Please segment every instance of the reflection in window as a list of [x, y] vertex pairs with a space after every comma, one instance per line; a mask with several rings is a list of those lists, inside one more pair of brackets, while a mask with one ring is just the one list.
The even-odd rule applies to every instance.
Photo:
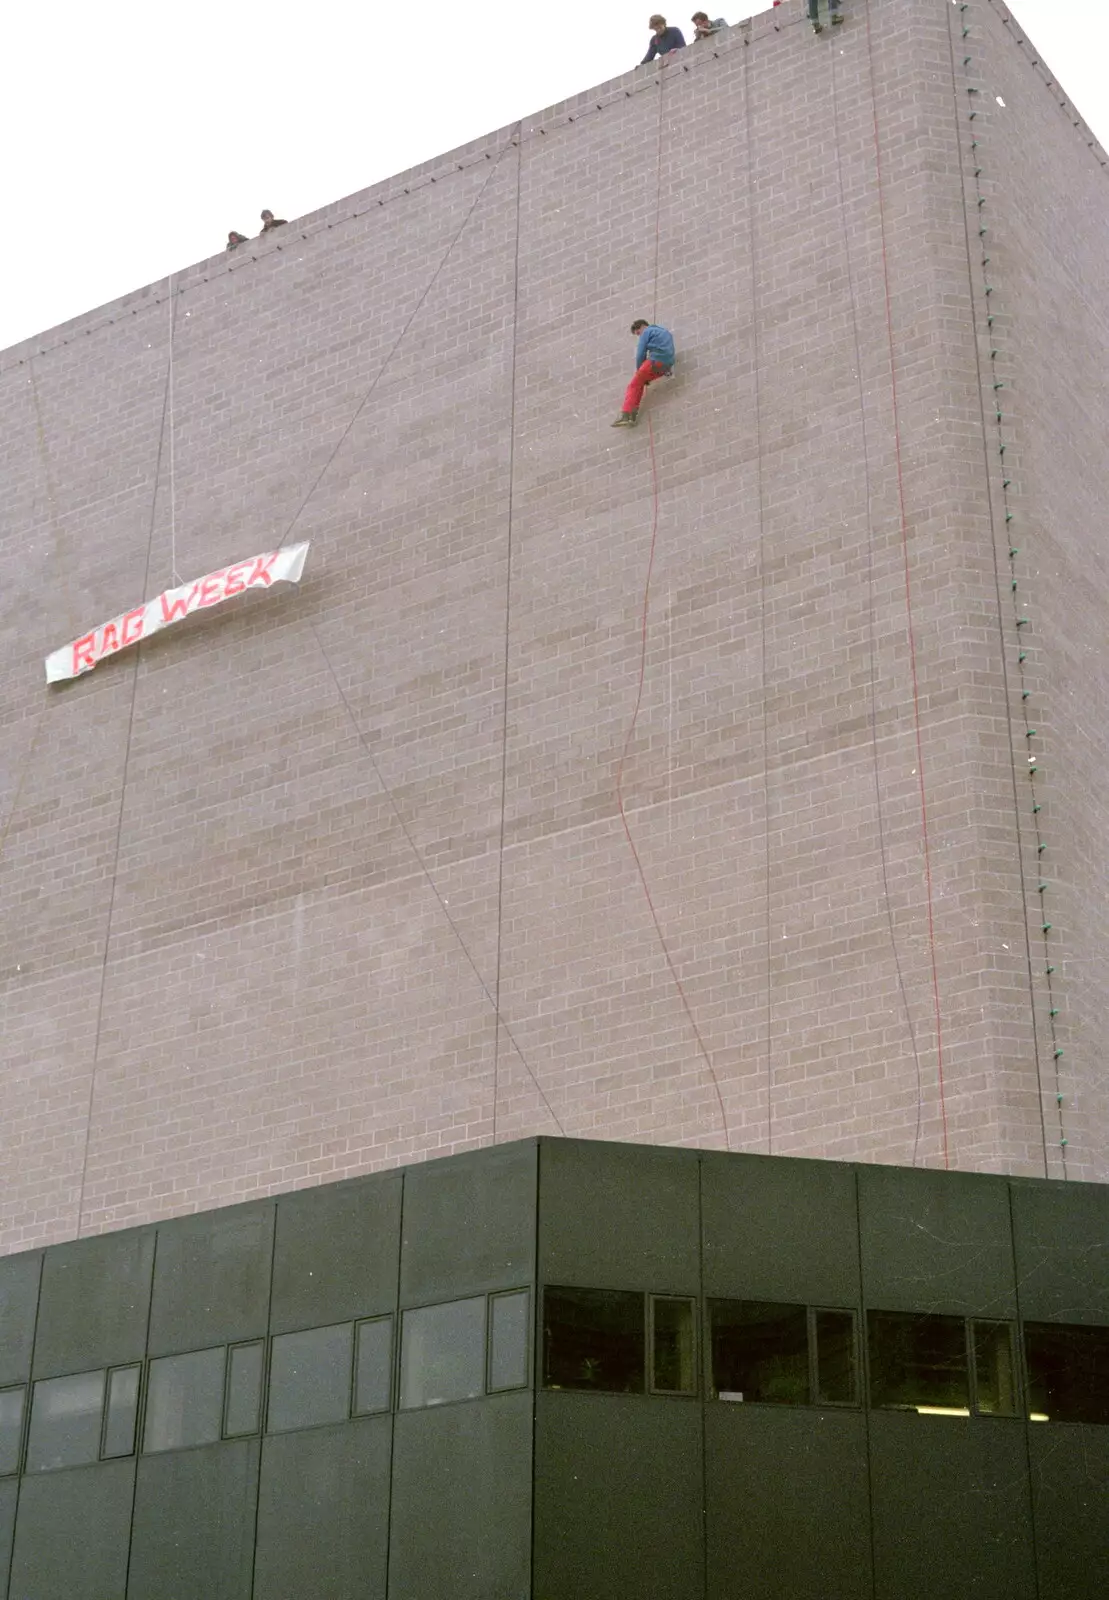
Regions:
[[386, 1316], [358, 1323], [356, 1331], [355, 1399], [354, 1410], [357, 1415], [388, 1410], [391, 1401], [392, 1351], [392, 1317]]
[[401, 1383], [400, 1404], [402, 1408], [422, 1407], [471, 1398], [483, 1393], [485, 1362], [485, 1296], [404, 1312], [402, 1327]]
[[225, 1350], [220, 1347], [158, 1359], [150, 1362], [143, 1451], [156, 1452], [215, 1442], [220, 1438], [223, 1405]]
[[644, 1296], [640, 1293], [595, 1289], [547, 1288], [544, 1293], [544, 1381], [547, 1387], [624, 1393], [643, 1392], [645, 1376]]
[[651, 1298], [651, 1386], [654, 1393], [691, 1394], [696, 1390], [695, 1373], [693, 1304], [691, 1300], [656, 1296]]
[[969, 1399], [965, 1319], [955, 1316], [869, 1311], [868, 1318], [871, 1400], [875, 1407], [915, 1409], [919, 1411], [969, 1415]]
[[111, 1370], [108, 1376], [108, 1393], [102, 1455], [105, 1459], [130, 1456], [134, 1451], [139, 1392], [140, 1366], [133, 1365]]
[[105, 1376], [103, 1370], [40, 1382], [34, 1385], [28, 1448], [27, 1471], [37, 1471], [95, 1462], [99, 1455]]
[[272, 1344], [268, 1422], [268, 1431], [275, 1432], [346, 1420], [350, 1414], [353, 1328], [350, 1322], [276, 1337]]
[[1012, 1329], [1009, 1323], [977, 1320], [972, 1323], [976, 1390], [976, 1410], [984, 1415], [1017, 1416], [1018, 1400]]
[[816, 1354], [816, 1401], [821, 1404], [858, 1404], [856, 1369], [855, 1315], [848, 1311], [817, 1309], [813, 1314]]
[[806, 1404], [809, 1398], [807, 1310], [805, 1306], [749, 1301], [710, 1301], [713, 1389], [723, 1399], [782, 1404]]
[[18, 1469], [25, 1394], [25, 1388], [21, 1386], [0, 1391], [0, 1475], [13, 1473]]
[[489, 1367], [488, 1387], [491, 1392], [523, 1387], [528, 1383], [528, 1351], [529, 1295], [527, 1290], [491, 1296], [490, 1302]]
[[1109, 1425], [1109, 1328], [1077, 1325], [1026, 1323], [1024, 1327], [1029, 1389], [1029, 1410], [1034, 1419]]
[[259, 1431], [264, 1350], [263, 1341], [255, 1341], [231, 1347], [228, 1361], [226, 1411], [223, 1433], [227, 1438], [253, 1434]]

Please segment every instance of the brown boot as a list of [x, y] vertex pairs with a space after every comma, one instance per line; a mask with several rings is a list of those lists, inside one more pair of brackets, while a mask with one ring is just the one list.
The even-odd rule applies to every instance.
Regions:
[[611, 425], [614, 427], [633, 427], [637, 425], [638, 419], [638, 411], [634, 410], [629, 412], [622, 412], [618, 417]]

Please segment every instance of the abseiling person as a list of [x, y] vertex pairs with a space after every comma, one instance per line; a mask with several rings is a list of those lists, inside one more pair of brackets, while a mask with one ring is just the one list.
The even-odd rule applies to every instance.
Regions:
[[639, 409], [646, 386], [660, 378], [671, 376], [675, 357], [675, 346], [672, 332], [660, 325], [647, 323], [646, 319], [637, 319], [631, 326], [631, 333], [637, 336], [636, 370], [627, 388], [622, 412], [613, 423], [613, 427], [632, 427], [637, 425]]

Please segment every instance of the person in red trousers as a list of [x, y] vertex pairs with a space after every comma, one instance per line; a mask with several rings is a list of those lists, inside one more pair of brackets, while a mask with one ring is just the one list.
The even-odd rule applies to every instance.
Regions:
[[622, 412], [613, 423], [613, 427], [631, 427], [637, 425], [639, 409], [646, 386], [659, 378], [671, 375], [675, 357], [675, 347], [672, 333], [662, 325], [650, 324], [644, 319], [637, 319], [631, 326], [631, 333], [637, 337], [636, 370], [626, 390]]

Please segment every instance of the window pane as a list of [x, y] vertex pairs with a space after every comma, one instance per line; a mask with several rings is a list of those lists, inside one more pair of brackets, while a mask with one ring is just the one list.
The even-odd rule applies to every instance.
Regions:
[[140, 1367], [136, 1365], [112, 1370], [109, 1374], [107, 1412], [102, 1453], [104, 1458], [130, 1456], [134, 1451], [139, 1391]]
[[823, 1404], [857, 1404], [857, 1394], [854, 1314], [846, 1311], [817, 1310], [814, 1315], [817, 1352], [817, 1402]]
[[228, 1437], [253, 1434], [259, 1430], [264, 1349], [262, 1340], [232, 1347], [229, 1353], [227, 1403], [224, 1433]]
[[976, 1374], [976, 1405], [979, 1413], [1008, 1416], [1018, 1415], [1017, 1390], [1011, 1325], [1003, 1322], [974, 1321], [973, 1336]]
[[493, 1296], [490, 1305], [489, 1389], [493, 1391], [524, 1387], [528, 1381], [528, 1345], [529, 1295], [527, 1291]]
[[879, 1407], [929, 1409], [969, 1414], [969, 1403], [965, 1323], [961, 1317], [872, 1311], [868, 1313], [868, 1330], [872, 1405]]
[[272, 1347], [268, 1428], [271, 1433], [345, 1420], [350, 1416], [353, 1325], [348, 1323], [275, 1337]]
[[223, 1346], [210, 1349], [152, 1361], [150, 1365], [144, 1436], [144, 1451], [155, 1452], [214, 1442], [220, 1438], [223, 1403], [225, 1352]]
[[0, 1474], [9, 1474], [18, 1470], [25, 1392], [25, 1388], [21, 1386], [0, 1391]]
[[806, 1404], [809, 1399], [807, 1312], [805, 1307], [778, 1303], [720, 1301], [710, 1302], [712, 1349], [713, 1388], [720, 1398], [783, 1404]]
[[485, 1304], [484, 1296], [405, 1312], [402, 1325], [401, 1406], [407, 1408], [432, 1405], [479, 1396], [484, 1388]]
[[652, 1299], [652, 1387], [655, 1392], [682, 1394], [695, 1393], [693, 1303], [687, 1300], [656, 1297]]
[[1109, 1424], [1109, 1328], [1072, 1325], [1026, 1324], [1024, 1330], [1029, 1379], [1031, 1413], [1046, 1420]]
[[94, 1462], [98, 1459], [105, 1380], [105, 1372], [99, 1371], [39, 1382], [34, 1385], [28, 1449], [27, 1471], [36, 1471]]
[[591, 1289], [547, 1288], [544, 1293], [544, 1380], [546, 1387], [627, 1393], [644, 1391], [645, 1382], [644, 1296], [638, 1293]]
[[392, 1339], [393, 1319], [388, 1316], [360, 1323], [357, 1328], [357, 1339], [354, 1411], [359, 1415], [387, 1410], [391, 1401], [392, 1355]]

